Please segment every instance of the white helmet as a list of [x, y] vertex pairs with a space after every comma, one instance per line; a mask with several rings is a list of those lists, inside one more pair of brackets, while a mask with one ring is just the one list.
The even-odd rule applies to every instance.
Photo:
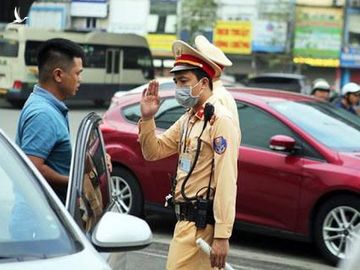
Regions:
[[330, 86], [328, 82], [326, 80], [322, 79], [318, 79], [314, 81], [312, 89], [312, 95], [316, 90], [329, 91], [330, 91]]
[[353, 82], [350, 82], [346, 84], [342, 87], [342, 95], [345, 95], [351, 93], [355, 93], [360, 92], [360, 86], [357, 84]]

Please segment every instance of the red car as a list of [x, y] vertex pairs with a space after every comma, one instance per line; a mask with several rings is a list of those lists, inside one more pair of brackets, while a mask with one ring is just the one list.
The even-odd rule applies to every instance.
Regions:
[[[348, 239], [352, 240], [356, 230], [360, 228], [360, 118], [341, 109], [308, 96], [283, 91], [243, 88], [231, 89], [237, 104], [242, 132], [242, 141], [239, 149], [236, 218], [236, 225], [252, 230], [270, 233], [290, 238], [314, 241], [321, 252], [330, 263], [335, 264], [344, 257]], [[117, 105], [106, 112], [101, 128], [104, 136], [107, 152], [111, 154], [114, 168], [112, 178], [115, 187], [113, 195], [118, 197], [122, 204], [124, 212], [141, 215], [144, 207], [154, 210], [164, 210], [164, 199], [170, 189], [169, 175], [175, 172], [177, 155], [151, 163], [143, 159], [139, 143], [137, 123], [140, 117], [140, 93], [135, 92], [121, 97], [117, 100]], [[184, 113], [184, 109], [176, 102], [173, 91], [164, 90], [159, 92], [162, 98], [160, 109], [155, 118], [159, 133], [166, 129]]]

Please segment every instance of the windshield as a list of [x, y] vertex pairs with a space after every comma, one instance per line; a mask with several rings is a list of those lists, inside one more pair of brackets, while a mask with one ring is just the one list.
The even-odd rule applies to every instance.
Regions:
[[327, 103], [315, 102], [275, 102], [268, 104], [274, 109], [285, 116], [302, 129], [313, 137], [319, 142], [336, 151], [343, 152], [360, 152], [360, 118], [340, 108], [337, 108]]
[[18, 55], [18, 42], [16, 41], [4, 39], [0, 39], [0, 56], [7, 57], [17, 57]]
[[22, 260], [38, 258], [45, 258], [74, 253], [76, 250], [75, 242], [50, 205], [49, 200], [35, 178], [22, 159], [6, 141], [3, 137], [0, 136], [0, 177], [1, 181], [0, 196], [0, 261], [10, 259]]

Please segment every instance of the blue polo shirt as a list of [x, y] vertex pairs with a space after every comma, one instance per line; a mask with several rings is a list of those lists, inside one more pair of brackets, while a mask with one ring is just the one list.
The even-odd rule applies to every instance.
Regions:
[[68, 118], [68, 109], [65, 104], [48, 91], [36, 85], [35, 84], [33, 91], [26, 102], [21, 112], [17, 127], [16, 142], [26, 154], [38, 157], [44, 159], [46, 164], [57, 172], [63, 175], [69, 175], [72, 151], [70, 138]]

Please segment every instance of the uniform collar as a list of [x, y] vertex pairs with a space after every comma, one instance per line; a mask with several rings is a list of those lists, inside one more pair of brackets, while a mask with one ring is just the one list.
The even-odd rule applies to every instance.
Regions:
[[206, 103], [209, 103], [214, 104], [216, 100], [216, 97], [213, 95], [211, 95], [203, 104], [200, 110], [199, 110], [195, 112], [193, 108], [189, 109], [188, 112], [190, 115], [191, 116], [195, 115], [194, 119], [195, 118], [199, 120], [204, 120], [204, 108]]

